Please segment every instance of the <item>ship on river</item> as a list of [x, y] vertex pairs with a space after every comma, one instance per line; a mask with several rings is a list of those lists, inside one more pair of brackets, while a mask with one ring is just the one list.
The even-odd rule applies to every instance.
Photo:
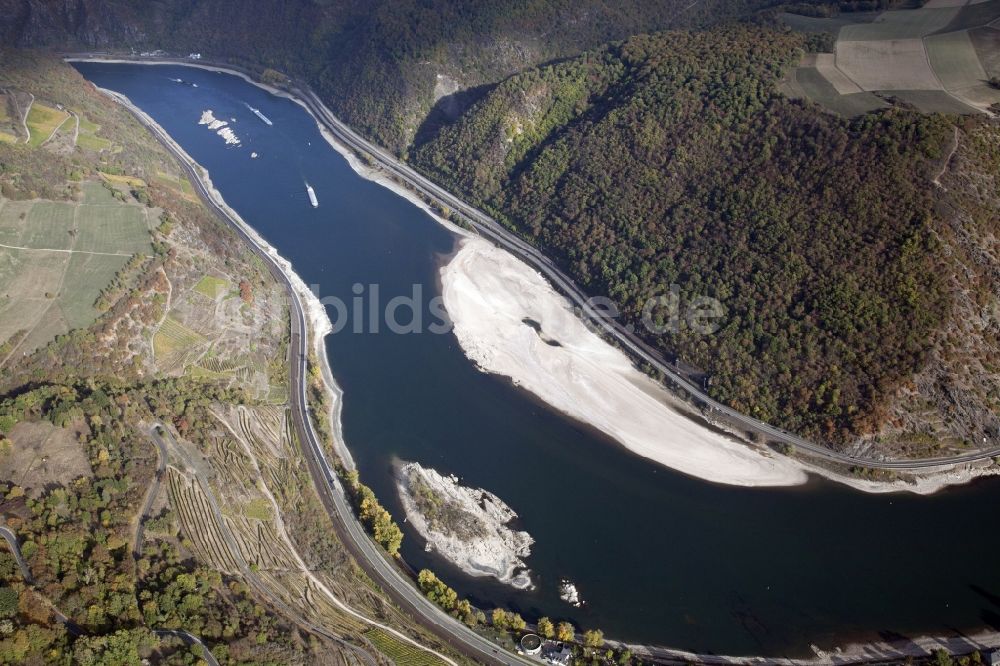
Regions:
[[312, 186], [306, 183], [306, 190], [309, 197], [310, 202], [313, 208], [318, 208], [318, 200], [316, 196], [315, 192]]
[[269, 126], [273, 126], [273, 122], [267, 117], [258, 109], [251, 106], [245, 103], [246, 107], [255, 115], [266, 124]]

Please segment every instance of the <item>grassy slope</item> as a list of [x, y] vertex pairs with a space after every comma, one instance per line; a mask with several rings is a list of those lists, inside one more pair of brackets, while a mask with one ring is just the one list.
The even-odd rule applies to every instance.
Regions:
[[780, 97], [774, 88], [783, 63], [793, 60], [799, 37], [740, 26], [699, 33], [671, 33], [637, 37], [580, 58], [509, 79], [412, 157], [418, 166], [489, 208], [555, 256], [591, 293], [612, 295], [629, 321], [638, 325], [644, 301], [676, 283], [686, 303], [704, 294], [721, 300], [727, 311], [721, 331], [705, 337], [686, 329], [648, 339], [711, 373], [713, 395], [749, 413], [823, 440], [846, 440], [874, 429], [887, 394], [922, 364], [929, 338], [946, 316], [949, 296], [934, 272], [932, 188], [925, 175], [952, 132], [943, 118], [890, 110], [848, 122]]

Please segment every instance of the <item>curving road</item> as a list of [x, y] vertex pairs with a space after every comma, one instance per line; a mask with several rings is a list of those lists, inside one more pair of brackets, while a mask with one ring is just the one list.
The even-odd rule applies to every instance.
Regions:
[[[661, 353], [637, 336], [631, 327], [605, 315], [594, 308], [588, 295], [550, 259], [539, 250], [500, 224], [493, 218], [435, 183], [379, 146], [366, 139], [336, 117], [307, 85], [293, 81], [290, 92], [338, 142], [358, 153], [370, 157], [376, 166], [423, 196], [457, 213], [478, 232], [543, 274], [555, 288], [570, 300], [587, 324], [615, 342], [635, 360], [644, 361], [661, 373], [682, 393], [686, 393], [714, 419], [723, 421], [736, 428], [761, 434], [775, 442], [790, 445], [817, 458], [844, 465], [896, 471], [916, 471], [980, 461], [1000, 456], [1000, 446], [954, 456], [919, 459], [886, 459], [855, 456], [834, 450], [740, 412], [714, 399], [682, 375], [677, 367], [666, 360]], [[229, 65], [170, 58], [148, 58], [89, 53], [63, 54], [69, 60], [163, 63], [197, 67], [205, 66], [252, 79], [251, 74]]]
[[[135, 106], [124, 95], [101, 89], [106, 94], [129, 110], [161, 143], [178, 161], [195, 187], [204, 204], [235, 231], [264, 262], [275, 279], [284, 286], [290, 296], [291, 327], [289, 348], [290, 360], [290, 385], [298, 389], [291, 391], [290, 400], [294, 426], [317, 490], [340, 539], [365, 570], [397, 604], [425, 627], [464, 654], [482, 663], [510, 665], [532, 663], [506, 652], [443, 611], [420, 593], [413, 583], [369, 536], [355, 518], [341, 483], [325, 454], [320, 438], [313, 427], [308, 405], [308, 326], [302, 304], [292, 283], [273, 255], [260, 245], [255, 237], [247, 232], [241, 219], [207, 187], [195, 162], [147, 115]], [[151, 435], [156, 439], [159, 435], [154, 431]]]
[[34, 580], [31, 574], [30, 569], [27, 564], [22, 555], [15, 533], [7, 527], [0, 527], [0, 534], [7, 542], [14, 556], [25, 582], [30, 585], [34, 585]]
[[159, 426], [155, 426], [149, 433], [156, 446], [158, 458], [158, 463], [153, 482], [147, 492], [143, 507], [137, 519], [137, 524], [133, 539], [133, 558], [138, 560], [141, 556], [144, 533], [144, 527], [166, 470], [167, 455], [165, 446], [158, 432]]
[[1000, 455], [1000, 446], [957, 456], [914, 460], [884, 460], [854, 456], [835, 451], [742, 413], [715, 400], [686, 378], [656, 350], [638, 337], [630, 327], [595, 310], [589, 296], [547, 256], [489, 216], [436, 184], [380, 147], [367, 140], [337, 118], [311, 90], [299, 88], [294, 90], [313, 114], [339, 141], [353, 150], [371, 156], [381, 168], [426, 197], [446, 206], [459, 213], [480, 233], [546, 276], [553, 285], [576, 306], [582, 317], [616, 342], [634, 358], [648, 363], [718, 418], [746, 430], [760, 433], [777, 442], [789, 444], [831, 462], [888, 470], [917, 470], [983, 460]]

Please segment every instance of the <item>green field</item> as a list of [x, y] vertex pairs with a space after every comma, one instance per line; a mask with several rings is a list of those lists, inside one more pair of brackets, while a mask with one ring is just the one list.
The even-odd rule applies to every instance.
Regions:
[[49, 249], [71, 249], [74, 240], [71, 234], [74, 224], [74, 206], [70, 204], [51, 202], [40, 202], [33, 205], [27, 216], [17, 245], [28, 248]]
[[898, 99], [910, 104], [926, 113], [940, 113], [961, 115], [977, 113], [976, 109], [965, 104], [944, 91], [926, 90], [895, 90], [888, 94]]
[[813, 17], [783, 12], [779, 14], [780, 20], [794, 30], [801, 32], [824, 32], [836, 36], [842, 27], [860, 23], [871, 22], [878, 16], [879, 12], [845, 12], [838, 16], [826, 18]]
[[793, 71], [786, 86], [786, 94], [793, 96], [803, 96], [842, 116], [851, 117], [888, 106], [885, 102], [872, 93], [868, 92], [854, 93], [846, 95], [840, 94], [828, 80], [817, 70], [813, 67], [800, 67]]
[[943, 28], [938, 32], [948, 32], [968, 29], [985, 25], [1000, 18], [1000, 2], [983, 2], [975, 4], [971, 4], [960, 7], [956, 16]]
[[226, 293], [230, 289], [230, 284], [227, 280], [213, 276], [205, 275], [194, 288], [195, 291], [213, 300]]
[[946, 89], [953, 90], [983, 84], [989, 79], [981, 64], [967, 32], [959, 31], [927, 38], [925, 43], [931, 65]]
[[93, 181], [82, 182], [81, 187], [85, 197], [84, 203], [89, 204], [112, 204], [116, 205], [120, 203], [112, 194], [101, 182]]
[[1000, 30], [988, 27], [983, 27], [967, 31], [982, 66], [989, 76], [1000, 76]]
[[27, 123], [30, 134], [29, 144], [34, 147], [38, 146], [49, 138], [56, 129], [69, 117], [68, 113], [41, 104], [36, 101], [32, 105], [27, 118]]
[[144, 208], [117, 202], [99, 182], [83, 183], [88, 202], [97, 197], [105, 197], [110, 203], [102, 205], [0, 200], [0, 244], [12, 247], [0, 247], [0, 344], [22, 329], [30, 332], [18, 351], [30, 351], [49, 342], [55, 336], [73, 329], [89, 326], [99, 314], [94, 305], [100, 293], [135, 253], [150, 253], [151, 247]]
[[81, 254], [72, 254], [67, 271], [67, 278], [58, 302], [69, 329], [81, 328], [93, 322], [99, 314], [94, 305], [100, 293], [130, 259], [126, 257]]
[[381, 652], [388, 657], [398, 666], [439, 666], [445, 664], [442, 660], [422, 649], [401, 641], [384, 630], [376, 628], [365, 633], [365, 637]]
[[96, 136], [99, 126], [80, 115], [80, 129], [77, 141], [77, 145], [85, 149], [97, 152], [111, 148], [112, 142], [107, 139]]
[[75, 250], [90, 252], [119, 253], [129, 255], [140, 253], [149, 253], [151, 249], [150, 238], [143, 209], [137, 206], [118, 204], [120, 205], [80, 205], [77, 215], [79, 230]]
[[873, 22], [843, 26], [839, 34], [839, 39], [847, 41], [862, 40], [889, 40], [918, 38], [941, 31], [959, 15], [959, 8], [943, 8], [937, 9], [897, 10], [884, 12]]
[[31, 202], [23, 202], [7, 200], [2, 200], [0, 207], [0, 244], [15, 246], [19, 245], [22, 233], [27, 223], [26, 219], [33, 205]]

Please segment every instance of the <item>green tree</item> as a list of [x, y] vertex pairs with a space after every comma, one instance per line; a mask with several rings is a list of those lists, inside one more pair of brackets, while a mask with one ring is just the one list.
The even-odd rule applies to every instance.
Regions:
[[5, 586], [0, 588], [0, 617], [5, 618], [13, 617], [17, 613], [18, 605], [18, 593], [11, 587]]
[[547, 617], [541, 617], [537, 623], [537, 629], [540, 636], [547, 639], [552, 639], [555, 635], [555, 627], [552, 621]]

